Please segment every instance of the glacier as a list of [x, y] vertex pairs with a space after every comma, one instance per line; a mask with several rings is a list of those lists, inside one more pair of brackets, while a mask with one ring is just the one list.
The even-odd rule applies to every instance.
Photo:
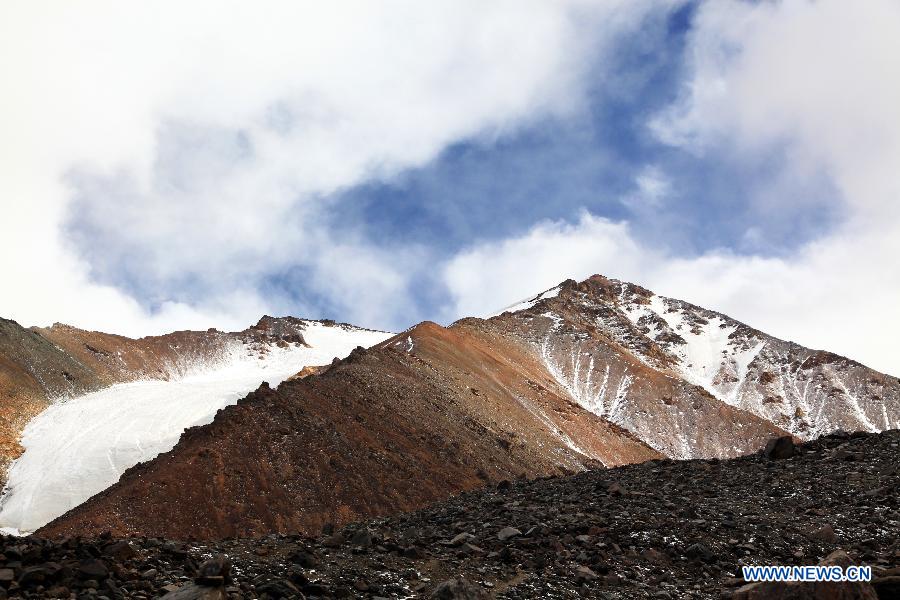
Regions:
[[304, 366], [329, 364], [335, 357], [343, 358], [358, 346], [369, 347], [391, 337], [390, 333], [331, 325], [310, 321], [302, 333], [309, 346], [235, 342], [228, 352], [213, 364], [198, 364], [173, 381], [145, 380], [114, 385], [99, 391], [55, 403], [31, 420], [24, 430], [21, 441], [25, 451], [11, 466], [4, 495], [0, 501], [0, 531], [9, 534], [26, 534], [37, 529], [115, 483], [126, 469], [172, 449], [186, 428], [211, 423], [217, 411], [238, 401], [265, 381], [274, 386], [300, 371]]

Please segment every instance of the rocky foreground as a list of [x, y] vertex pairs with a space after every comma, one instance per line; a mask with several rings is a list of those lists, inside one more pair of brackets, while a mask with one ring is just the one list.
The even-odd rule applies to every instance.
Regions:
[[[730, 460], [654, 461], [571, 476], [512, 482], [461, 495], [421, 511], [325, 531], [319, 537], [279, 536], [200, 543], [145, 538], [48, 540], [4, 537], [0, 554], [0, 596], [104, 598], [150, 598], [169, 594], [171, 598], [413, 598], [743, 598], [900, 598], [900, 430], [878, 434], [835, 434], [795, 447], [789, 441], [764, 453]], [[855, 564], [872, 565], [876, 580], [871, 584], [826, 584], [799, 586], [747, 586], [738, 577], [741, 564], [813, 565], [840, 548]]]

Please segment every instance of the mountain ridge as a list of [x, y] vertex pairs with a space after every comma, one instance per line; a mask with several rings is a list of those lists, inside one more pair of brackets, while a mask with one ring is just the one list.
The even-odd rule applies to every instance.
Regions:
[[[124, 474], [118, 483], [41, 529], [40, 535], [92, 535], [108, 529], [118, 534], [213, 537], [314, 531], [323, 526], [413, 509], [465, 490], [524, 475], [529, 478], [630, 463], [655, 458], [729, 458], [758, 451], [771, 437], [792, 435], [801, 440], [823, 429], [873, 429], [874, 407], [880, 400], [888, 425], [897, 418], [900, 381], [833, 354], [810, 350], [768, 335], [718, 313], [656, 295], [642, 287], [596, 275], [581, 282], [569, 280], [521, 306], [486, 319], [463, 318], [446, 327], [426, 321], [301, 379], [259, 391], [183, 437], [173, 450]], [[154, 516], [165, 506], [174, 506], [190, 515], [191, 523], [164, 521]], [[311, 465], [297, 449], [305, 444], [337, 462]], [[265, 456], [246, 453], [248, 426]], [[780, 402], [761, 402], [770, 388], [786, 391]], [[204, 497], [241, 498], [229, 506], [213, 506]], [[396, 461], [404, 454], [417, 457], [421, 470]], [[876, 400], [858, 397], [876, 386], [881, 393]], [[202, 498], [178, 480], [206, 490]], [[799, 416], [796, 406], [806, 406], [810, 412]], [[270, 418], [264, 431], [254, 424]], [[247, 473], [267, 473], [262, 481]]]
[[[252, 363], [277, 360], [281, 374], [272, 379], [262, 371], [249, 371], [255, 391], [212, 407], [208, 418], [184, 417], [187, 430], [166, 432], [168, 441], [116, 462], [121, 470], [105, 474], [79, 497], [58, 503], [57, 517], [39, 532], [43, 535], [92, 535], [107, 530], [120, 534], [216, 537], [316, 531], [324, 525], [411, 510], [451, 495], [506, 479], [542, 477], [660, 458], [730, 458], [755, 452], [773, 437], [789, 435], [803, 441], [837, 429], [872, 431], [900, 427], [900, 380], [835, 354], [781, 340], [720, 313], [654, 293], [641, 286], [596, 275], [579, 282], [570, 279], [486, 319], [464, 317], [446, 327], [425, 321], [393, 336], [330, 321], [265, 317], [241, 332], [178, 332], [136, 340], [59, 325], [28, 330], [0, 323], [52, 359], [25, 366], [56, 377], [57, 385], [110, 390], [77, 397], [118, 404], [116, 381], [149, 377], [161, 382], [226, 377], [212, 367], [234, 361], [234, 351]], [[16, 485], [27, 484], [28, 465], [53, 464], [52, 444], [41, 458], [32, 451], [15, 463]], [[304, 336], [316, 331], [343, 336], [339, 352], [315, 351]], [[184, 518], [160, 520], [173, 506]], [[368, 331], [364, 350], [351, 336]], [[62, 363], [83, 367], [68, 378]], [[211, 503], [215, 497], [232, 498], [225, 507]], [[188, 389], [177, 402], [194, 403]], [[0, 514], [11, 514], [8, 493]], [[417, 466], [403, 464], [403, 456], [416, 457]], [[170, 394], [163, 383], [155, 402]], [[16, 344], [6, 339], [7, 356]], [[257, 386], [270, 379], [277, 387]]]

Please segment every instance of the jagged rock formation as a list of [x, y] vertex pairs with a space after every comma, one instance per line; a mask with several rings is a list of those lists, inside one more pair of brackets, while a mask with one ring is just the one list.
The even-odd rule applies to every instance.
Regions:
[[501, 316], [515, 331], [524, 332], [539, 349], [549, 369], [577, 403], [619, 424], [671, 457], [735, 456], [759, 446], [753, 432], [762, 420], [805, 440], [836, 430], [878, 431], [900, 427], [900, 380], [835, 354], [812, 350], [770, 336], [721, 314], [680, 301], [659, 296], [638, 286], [595, 275], [582, 283], [569, 280], [520, 307], [517, 312]]

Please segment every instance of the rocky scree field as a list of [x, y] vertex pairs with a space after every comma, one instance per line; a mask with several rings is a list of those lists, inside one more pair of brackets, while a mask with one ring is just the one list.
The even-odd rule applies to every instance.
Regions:
[[[876, 434], [839, 432], [795, 447], [788, 438], [758, 454], [733, 459], [657, 460], [610, 469], [597, 469], [571, 476], [500, 482], [496, 486], [459, 495], [416, 512], [348, 525], [337, 530], [327, 524], [318, 536], [277, 535], [206, 542], [187, 542], [144, 537], [43, 539], [3, 537], [0, 549], [0, 595], [23, 597], [130, 598], [427, 598], [463, 599], [486, 598], [734, 598], [744, 600], [771, 598], [898, 598], [900, 583], [900, 430]], [[739, 575], [741, 565], [813, 565], [826, 558], [874, 567], [872, 584], [745, 584]]]

